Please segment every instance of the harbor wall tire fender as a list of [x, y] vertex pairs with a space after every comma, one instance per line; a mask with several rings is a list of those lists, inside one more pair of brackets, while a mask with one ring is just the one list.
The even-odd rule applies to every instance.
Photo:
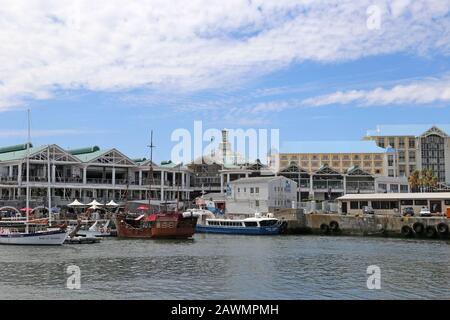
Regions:
[[426, 235], [428, 238], [432, 238], [435, 237], [436, 233], [436, 231], [437, 231], [435, 226], [427, 226], [426, 229]]
[[413, 230], [410, 226], [406, 225], [403, 225], [401, 229], [401, 233], [403, 236], [407, 236], [407, 237], [412, 235], [413, 234]]
[[413, 229], [416, 234], [423, 234], [425, 230], [425, 227], [423, 223], [419, 222], [415, 222], [413, 225]]
[[326, 223], [322, 223], [320, 226], [320, 230], [322, 234], [328, 234], [330, 229], [330, 228]]
[[446, 223], [442, 222], [438, 224], [437, 227], [436, 227], [439, 234], [447, 234], [449, 231], [449, 227]]
[[333, 220], [333, 221], [330, 222], [329, 227], [331, 231], [335, 231], [334, 232], [339, 230], [339, 224], [338, 222]]

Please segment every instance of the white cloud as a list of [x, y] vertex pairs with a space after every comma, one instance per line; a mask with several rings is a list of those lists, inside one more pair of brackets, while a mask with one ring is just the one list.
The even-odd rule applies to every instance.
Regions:
[[395, 1], [381, 0], [375, 2], [382, 9], [381, 30], [367, 30], [366, 25], [366, 8], [375, 3], [371, 0], [354, 1], [332, 0], [226, 0], [191, 0], [153, 1], [133, 0], [125, 1], [113, 0], [104, 1], [73, 0], [69, 6], [66, 1], [50, 0], [0, 0], [0, 111], [12, 108], [23, 103], [24, 99], [49, 99], [56, 89], [85, 89], [103, 91], [114, 91], [143, 87], [173, 91], [212, 88], [238, 83], [297, 62], [308, 60], [323, 62], [338, 62], [368, 56], [395, 52], [438, 53], [446, 55], [450, 53], [450, 2], [438, 0]]
[[408, 84], [397, 85], [390, 88], [384, 88], [380, 87], [369, 90], [360, 90], [340, 91], [330, 94], [310, 98], [303, 100], [302, 105], [319, 106], [335, 104], [345, 104], [356, 103], [367, 106], [378, 105], [411, 104], [426, 104], [442, 102], [450, 102], [450, 78], [443, 78], [441, 79], [436, 79], [413, 82]]

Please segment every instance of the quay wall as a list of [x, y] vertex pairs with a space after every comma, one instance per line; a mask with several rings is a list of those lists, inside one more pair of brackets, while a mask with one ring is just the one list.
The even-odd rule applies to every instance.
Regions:
[[286, 233], [291, 234], [316, 234], [339, 235], [372, 236], [431, 238], [437, 238], [449, 239], [450, 235], [449, 231], [445, 232], [445, 228], [450, 229], [450, 220], [446, 217], [407, 217], [395, 216], [391, 214], [379, 215], [351, 215], [316, 213], [309, 213], [305, 214], [302, 210], [289, 209], [275, 213], [275, 217], [287, 221], [287, 228]]

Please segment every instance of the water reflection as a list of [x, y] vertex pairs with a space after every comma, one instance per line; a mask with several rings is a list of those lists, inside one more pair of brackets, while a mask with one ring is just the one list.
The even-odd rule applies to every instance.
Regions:
[[[450, 248], [448, 242], [395, 239], [303, 236], [257, 237], [210, 235], [197, 235], [193, 241], [157, 241], [108, 239], [98, 244], [91, 245], [54, 247], [22, 247], [0, 246], [0, 299], [69, 299], [73, 298], [84, 299], [301, 299], [429, 298], [450, 299]], [[378, 265], [382, 272], [382, 290], [368, 290], [366, 286], [366, 267], [373, 264]], [[71, 263], [81, 268], [81, 290], [68, 290], [65, 286], [67, 278], [66, 269]]]

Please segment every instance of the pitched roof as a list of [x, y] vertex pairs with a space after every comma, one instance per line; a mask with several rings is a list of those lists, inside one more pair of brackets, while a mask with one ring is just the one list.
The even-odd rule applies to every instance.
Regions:
[[289, 141], [282, 143], [281, 148], [281, 153], [384, 153], [386, 150], [377, 146], [375, 141], [369, 140], [364, 140], [360, 141]]
[[81, 154], [77, 154], [74, 156], [80, 160], [80, 161], [84, 162], [88, 162], [100, 156], [113, 150], [114, 149], [102, 149], [104, 150], [99, 150], [94, 152]]
[[[8, 161], [21, 160], [25, 159], [27, 154], [27, 150], [25, 149], [26, 150], [22, 150], [4, 153], [0, 154], [0, 161]], [[41, 151], [47, 148], [48, 146], [49, 145], [44, 145], [42, 146], [41, 146], [29, 148], [29, 151], [30, 155]]]
[[283, 176], [269, 176], [265, 177], [257, 177], [241, 178], [230, 182], [231, 184], [236, 183], [260, 183], [269, 182], [273, 180], [282, 179], [289, 179]]
[[404, 124], [406, 125], [378, 125], [375, 130], [368, 130], [366, 136], [413, 136], [417, 137], [421, 135], [434, 126], [435, 126], [443, 131], [448, 135], [450, 135], [450, 124], [441, 124], [437, 125], [429, 124], [420, 124], [410, 125]]

